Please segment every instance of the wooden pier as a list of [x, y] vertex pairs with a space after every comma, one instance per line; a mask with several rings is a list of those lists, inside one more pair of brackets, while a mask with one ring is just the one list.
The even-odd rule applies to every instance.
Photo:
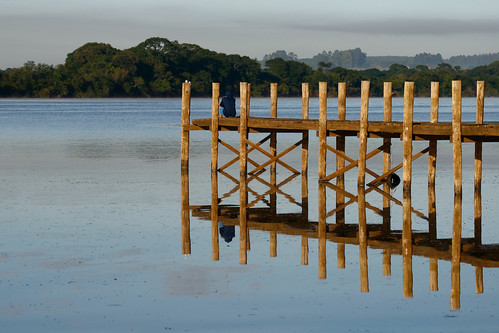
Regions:
[[[319, 249], [319, 278], [326, 278], [326, 239], [334, 239], [334, 232], [346, 227], [344, 210], [349, 205], [357, 202], [359, 220], [353, 231], [347, 232], [359, 247], [361, 270], [361, 291], [369, 291], [367, 268], [367, 247], [376, 243], [371, 237], [374, 228], [366, 220], [366, 209], [372, 210], [383, 217], [383, 224], [375, 229], [383, 233], [384, 237], [391, 235], [390, 245], [383, 243], [383, 248], [403, 255], [404, 297], [412, 297], [412, 255], [419, 253], [420, 237], [412, 232], [412, 213], [422, 215], [429, 221], [429, 235], [436, 236], [435, 199], [435, 183], [437, 152], [437, 141], [442, 140], [452, 141], [454, 178], [454, 204], [452, 240], [443, 242], [450, 246], [450, 255], [444, 254], [452, 262], [451, 285], [451, 309], [460, 308], [460, 263], [470, 261], [462, 249], [471, 241], [461, 239], [462, 203], [462, 142], [472, 142], [475, 146], [475, 189], [474, 193], [475, 217], [475, 236], [472, 242], [475, 252], [481, 245], [481, 202], [482, 142], [499, 142], [499, 124], [483, 124], [484, 81], [477, 82], [476, 123], [465, 123], [461, 122], [461, 81], [452, 81], [452, 122], [438, 122], [439, 82], [432, 82], [430, 122], [413, 122], [414, 94], [414, 83], [406, 81], [404, 92], [404, 113], [402, 122], [392, 121], [392, 85], [388, 82], [384, 84], [384, 121], [369, 121], [369, 81], [363, 81], [361, 88], [360, 120], [346, 120], [346, 83], [338, 83], [338, 120], [327, 119], [327, 83], [319, 83], [319, 119], [309, 119], [309, 87], [307, 83], [302, 84], [302, 119], [277, 118], [277, 85], [271, 84], [271, 104], [270, 117], [250, 117], [250, 83], [240, 83], [240, 118], [219, 118], [219, 83], [213, 83], [211, 118], [190, 120], [190, 83], [183, 83], [181, 160], [182, 176], [182, 225], [183, 253], [190, 253], [189, 222], [189, 184], [188, 180], [189, 158], [189, 132], [195, 130], [211, 131], [211, 157], [212, 202], [210, 208], [214, 244], [218, 245], [217, 221], [221, 218], [218, 193], [218, 174], [223, 174], [234, 182], [239, 193], [239, 202], [237, 218], [240, 231], [240, 264], [246, 264], [249, 245], [249, 226], [254, 220], [248, 219], [253, 203], [248, 203], [248, 182], [256, 179], [268, 186], [271, 204], [279, 190], [276, 174], [277, 164], [296, 175], [300, 175], [305, 183], [309, 172], [308, 163], [310, 131], [315, 131], [318, 138], [318, 221], [313, 223], [306, 219], [308, 224], [302, 231], [302, 237], [317, 237]], [[412, 162], [428, 153], [428, 216], [414, 210], [411, 203]], [[390, 202], [402, 205], [403, 221], [400, 236], [394, 237], [390, 225]], [[276, 149], [277, 133], [297, 133], [301, 139], [281, 152]], [[390, 186], [395, 180], [395, 171], [403, 169], [402, 185], [403, 197], [402, 203], [390, 195]], [[391, 139], [402, 140], [403, 163], [392, 167]], [[344, 181], [346, 173], [357, 167], [357, 194], [346, 191]], [[301, 169], [284, 162], [282, 158], [300, 146], [302, 151]], [[345, 151], [345, 137], [358, 137], [359, 143], [358, 156], [348, 157]], [[220, 138], [220, 131], [239, 131], [239, 147], [234, 147]], [[235, 158], [222, 166], [218, 165], [219, 144], [236, 154]], [[383, 154], [383, 171], [380, 175], [367, 167], [367, 161], [379, 154]], [[366, 194], [373, 191], [383, 194], [383, 208], [372, 207], [365, 199]], [[335, 208], [328, 212], [326, 208], [326, 192], [329, 188], [336, 191]], [[384, 141], [380, 147], [368, 152], [368, 138], [380, 138]], [[327, 173], [327, 153], [336, 154], [336, 164], [334, 170]], [[224, 170], [239, 161], [239, 178], [229, 176]], [[428, 142], [428, 147], [418, 152], [413, 153], [413, 144], [415, 140]], [[268, 135], [256, 143], [249, 139], [249, 133], [263, 133]], [[251, 152], [258, 152], [268, 159], [263, 163], [251, 158]], [[266, 167], [270, 167], [270, 181], [264, 181], [259, 176]], [[339, 259], [347, 241], [337, 239]], [[308, 198], [308, 187], [302, 185], [302, 198]], [[326, 223], [327, 218], [335, 215], [335, 226]], [[327, 143], [332, 136], [335, 140], [335, 147]], [[218, 261], [218, 251], [213, 251], [213, 259]], [[300, 204], [308, 208], [308, 199]], [[344, 259], [337, 262], [339, 266], [344, 265]], [[262, 147], [267, 141], [269, 146], [267, 150]], [[273, 230], [272, 238], [276, 237], [277, 230]], [[368, 183], [365, 175], [373, 178]], [[437, 262], [433, 261], [433, 273]]]

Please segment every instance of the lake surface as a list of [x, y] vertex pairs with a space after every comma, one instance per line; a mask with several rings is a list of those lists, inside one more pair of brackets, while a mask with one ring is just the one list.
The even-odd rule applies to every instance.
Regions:
[[[230, 243], [219, 237], [219, 261], [213, 261], [212, 224], [206, 217], [206, 208], [211, 204], [210, 153], [211, 135], [207, 132], [191, 132], [190, 189], [189, 204], [199, 208], [190, 210], [190, 255], [184, 255], [182, 247], [180, 146], [181, 99], [13, 100], [0, 100], [0, 268], [0, 324], [6, 332], [158, 332], [168, 331], [215, 332], [291, 331], [414, 332], [497, 332], [499, 325], [499, 268], [483, 267], [483, 293], [476, 293], [477, 268], [467, 263], [461, 263], [461, 309], [450, 310], [451, 265], [449, 260], [438, 260], [438, 291], [430, 291], [431, 254], [412, 256], [413, 298], [404, 297], [402, 257], [394, 252], [390, 258], [391, 275], [386, 273], [386, 251], [374, 245], [368, 247], [369, 292], [362, 292], [358, 245], [347, 243], [344, 247], [345, 268], [338, 268], [340, 244], [327, 240], [327, 279], [318, 279], [319, 261], [317, 238], [308, 238], [308, 265], [302, 264], [303, 238], [287, 229], [274, 235], [258, 226], [251, 228], [247, 265], [240, 265], [239, 230], [236, 224]], [[484, 147], [482, 197], [483, 206], [482, 243], [491, 245], [499, 243], [497, 192], [499, 184], [499, 158], [497, 144], [486, 143]], [[453, 185], [451, 144], [442, 141], [439, 146], [436, 194], [438, 240], [452, 238]], [[250, 182], [249, 202], [255, 202], [254, 208], [271, 209], [274, 214], [303, 214], [301, 175], [280, 186], [273, 207], [269, 205], [268, 186], [263, 182]], [[473, 145], [463, 143], [463, 238], [474, 238], [473, 203]], [[415, 211], [428, 215], [427, 157], [414, 162], [413, 171], [412, 204]], [[307, 219], [312, 223], [318, 219], [317, 138], [311, 133]], [[239, 192], [230, 178], [219, 174], [218, 189], [221, 207], [230, 221], [230, 210], [239, 205]], [[301, 117], [301, 99], [278, 99], [278, 114], [282, 117]], [[192, 118], [205, 118], [210, 116], [211, 99], [192, 99]], [[499, 99], [485, 98], [485, 121], [499, 121]], [[429, 98], [416, 98], [414, 121], [429, 120]], [[251, 115], [269, 116], [269, 99], [251, 99]], [[463, 101], [463, 121], [475, 121], [475, 99], [466, 97]], [[369, 119], [382, 120], [382, 99], [372, 98]], [[392, 203], [391, 228], [401, 230], [402, 207]], [[347, 119], [358, 119], [360, 99], [347, 99]], [[451, 99], [441, 98], [440, 122], [451, 120]], [[428, 232], [428, 221], [414, 213], [413, 233]], [[345, 221], [352, 224], [358, 222], [358, 207], [354, 204], [346, 208]], [[393, 140], [393, 164], [402, 163], [401, 142]], [[393, 120], [402, 120], [403, 101], [395, 97]], [[355, 169], [346, 179], [347, 189], [353, 193], [358, 177]], [[281, 135], [279, 148], [301, 139], [292, 135]], [[366, 197], [373, 206], [382, 205], [382, 196], [372, 192]], [[336, 99], [329, 99], [328, 119], [336, 119]], [[318, 118], [318, 100], [310, 99], [310, 118]], [[382, 224], [382, 218], [369, 209], [368, 224]], [[347, 151], [356, 156], [357, 138], [347, 141]], [[297, 152], [285, 160], [298, 168], [301, 155]], [[291, 177], [288, 171], [278, 168], [278, 184]], [[238, 144], [237, 133], [223, 133], [226, 142]], [[220, 164], [236, 156], [221, 148]], [[328, 191], [327, 206], [333, 208], [335, 194]], [[390, 193], [401, 202], [402, 190], [398, 187]], [[237, 165], [227, 171], [235, 178], [239, 177]], [[379, 172], [379, 159], [367, 165]], [[426, 147], [423, 143], [414, 142], [415, 152]], [[380, 143], [373, 139], [369, 145], [374, 148]], [[260, 179], [269, 180], [266, 172]], [[328, 160], [329, 170], [335, 164]]]

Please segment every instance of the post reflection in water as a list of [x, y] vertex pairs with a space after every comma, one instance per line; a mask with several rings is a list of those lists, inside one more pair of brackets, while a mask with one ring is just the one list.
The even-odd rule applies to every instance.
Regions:
[[[216, 173], [212, 173], [212, 205], [200, 206], [189, 206], [189, 181], [187, 172], [182, 172], [182, 249], [184, 254], [189, 254], [191, 249], [190, 238], [190, 214], [202, 220], [210, 220], [212, 224], [212, 260], [219, 260], [219, 239], [223, 238], [224, 243], [232, 241], [236, 235], [236, 227], [239, 226], [240, 248], [240, 264], [246, 264], [248, 260], [249, 240], [249, 230], [259, 230], [270, 233], [270, 256], [277, 256], [277, 234], [296, 235], [301, 242], [301, 265], [308, 265], [309, 245], [309, 238], [318, 238], [318, 279], [327, 279], [327, 260], [326, 256], [327, 240], [338, 244], [337, 263], [345, 262], [344, 248], [346, 244], [359, 245], [360, 292], [369, 292], [368, 263], [368, 247], [372, 249], [381, 249], [383, 253], [382, 273], [386, 276], [391, 275], [391, 255], [403, 255], [403, 297], [412, 297], [412, 255], [421, 256], [429, 258], [429, 290], [438, 292], [438, 259], [452, 262], [451, 283], [451, 309], [459, 309], [460, 286], [455, 286], [459, 281], [461, 263], [471, 264], [476, 267], [476, 293], [483, 293], [483, 267], [499, 267], [499, 244], [483, 245], [477, 235], [472, 239], [462, 239], [460, 256], [458, 260], [452, 246], [453, 239], [438, 239], [436, 233], [436, 214], [430, 210], [428, 232], [412, 232], [411, 252], [408, 257], [403, 245], [403, 233], [399, 230], [387, 229], [387, 216], [383, 215], [382, 224], [368, 223], [364, 211], [370, 206], [366, 199], [366, 191], [363, 186], [358, 187], [357, 199], [359, 210], [359, 223], [347, 223], [343, 221], [327, 224], [326, 193], [326, 184], [319, 183], [318, 190], [318, 221], [309, 221], [308, 192], [307, 176], [293, 175], [279, 184], [272, 185], [266, 193], [267, 197], [277, 193], [287, 196], [289, 200], [301, 208], [301, 213], [277, 213], [276, 200], [268, 200], [254, 192], [248, 185], [251, 181], [262, 180], [260, 175], [244, 176], [236, 186], [241, 191], [240, 206], [220, 204], [222, 196], [218, 196], [218, 178]], [[295, 200], [288, 194], [280, 190], [280, 186], [301, 178], [302, 197], [301, 203]], [[267, 207], [255, 207], [256, 201], [248, 203], [248, 192], [258, 198], [260, 203], [264, 202]], [[435, 207], [434, 187], [429, 186], [429, 207]]]

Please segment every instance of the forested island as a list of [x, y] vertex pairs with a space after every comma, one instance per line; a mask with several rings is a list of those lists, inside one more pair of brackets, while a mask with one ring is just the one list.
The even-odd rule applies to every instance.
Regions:
[[[431, 81], [440, 81], [440, 96], [451, 96], [451, 80], [462, 80], [463, 96], [474, 96], [477, 79], [485, 81], [486, 96], [499, 96], [499, 60], [489, 64], [466, 69], [443, 62], [439, 63], [439, 55], [420, 54], [410, 59], [411, 64], [403, 63], [390, 64], [387, 68], [349, 69], [327, 60], [345, 54], [323, 53], [324, 58], [316, 57], [315, 63], [308, 64], [284, 53], [282, 58], [272, 54], [265, 57], [263, 63], [246, 56], [220, 53], [206, 49], [194, 44], [188, 44], [157, 37], [149, 39], [130, 49], [120, 50], [104, 43], [88, 43], [68, 54], [64, 64], [58, 65], [36, 64], [31, 61], [19, 68], [0, 69], [0, 97], [40, 97], [44, 98], [87, 97], [179, 97], [181, 93], [181, 83], [187, 80], [192, 82], [192, 95], [202, 97], [211, 96], [211, 82], [220, 82], [223, 90], [230, 89], [237, 93], [239, 81], [251, 82], [252, 96], [269, 96], [269, 83], [278, 82], [279, 96], [301, 96], [301, 82], [309, 82], [312, 96], [318, 94], [318, 82], [328, 81], [329, 93], [334, 97], [338, 82], [347, 82], [347, 95], [352, 96], [360, 95], [360, 81], [371, 80], [371, 95], [382, 96], [384, 81], [392, 81], [395, 95], [402, 95], [404, 81], [414, 81], [416, 96], [430, 96]], [[433, 61], [432, 65], [426, 65], [424, 60]], [[360, 50], [354, 49], [352, 53], [358, 54]], [[418, 56], [421, 61], [418, 65]]]

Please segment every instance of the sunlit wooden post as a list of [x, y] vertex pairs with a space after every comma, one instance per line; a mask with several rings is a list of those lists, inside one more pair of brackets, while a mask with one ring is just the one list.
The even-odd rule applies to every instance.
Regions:
[[[384, 122], [392, 122], [392, 82], [384, 82]], [[390, 231], [391, 227], [391, 214], [390, 207], [391, 201], [388, 196], [384, 195], [383, 198], [383, 231], [386, 233]], [[391, 160], [391, 138], [383, 138], [383, 142], [385, 146], [383, 154], [383, 173], [387, 173], [391, 168], [392, 161]], [[388, 182], [383, 182], [383, 191], [388, 194], [390, 194], [390, 187]]]
[[451, 309], [455, 310], [460, 308], [460, 271], [461, 249], [462, 212], [462, 145], [461, 147], [462, 133], [461, 114], [462, 110], [461, 103], [461, 81], [452, 81], [452, 132], [453, 154], [454, 184], [454, 202], [453, 225], [452, 250], [451, 271]]
[[[271, 118], [277, 118], [277, 83], [270, 83], [270, 97], [271, 101], [270, 114]], [[274, 131], [270, 131], [270, 153], [272, 157], [275, 157], [277, 153], [277, 133]], [[270, 165], [270, 182], [272, 186], [276, 186], [277, 180], [276, 170], [277, 162], [273, 161]], [[270, 193], [270, 206], [273, 211], [274, 215], [276, 211], [277, 199], [277, 193], [274, 191]]]
[[239, 127], [240, 131], [240, 213], [239, 220], [240, 226], [240, 264], [247, 264], [247, 252], [248, 246], [247, 235], [248, 237], [247, 214], [248, 191], [247, 184], [247, 158], [248, 120], [248, 83], [244, 82], [240, 82], [240, 123]]
[[319, 82], [319, 146], [318, 177], [320, 182], [326, 175], [327, 136], [327, 82]]
[[219, 129], [219, 83], [212, 83], [212, 116], [211, 129], [212, 133], [211, 158], [211, 211], [212, 233], [212, 260], [216, 261], [219, 260], [219, 247], [218, 224], [218, 151]]
[[[436, 213], [435, 181], [436, 177], [437, 148], [437, 140], [430, 140], [429, 143], [428, 175], [428, 205], [429, 227], [429, 232], [431, 239], [435, 239], [437, 234]], [[431, 100], [430, 123], [438, 123], [439, 101], [439, 82], [431, 82]]]
[[189, 140], [190, 112], [191, 90], [191, 82], [186, 82], [182, 84], [182, 105], [181, 128], [181, 169], [187, 169], [189, 166]]
[[182, 100], [181, 139], [181, 212], [182, 228], [181, 232], [182, 244], [182, 254], [191, 254], [190, 222], [189, 197], [189, 137], [190, 115], [191, 84], [188, 82], [182, 83]]
[[[338, 120], [346, 120], [346, 82], [338, 82]], [[337, 243], [337, 267], [342, 269], [345, 268], [345, 243]], [[336, 149], [345, 154], [345, 136], [338, 136], [336, 139]], [[336, 208], [337, 208], [343, 205], [345, 201], [345, 197], [343, 193], [337, 190], [336, 195]], [[336, 223], [342, 224], [345, 223], [345, 213], [344, 209], [336, 211]], [[341, 155], [336, 155], [336, 171], [343, 169], [345, 165], [345, 160]], [[342, 173], [336, 177], [336, 185], [341, 189], [345, 189], [344, 174]]]
[[[310, 131], [306, 130], [302, 132], [302, 175], [308, 175], [308, 167], [309, 145], [309, 132]], [[302, 119], [307, 120], [309, 119], [309, 97], [310, 99], [309, 84], [307, 83], [302, 83]]]
[[[437, 237], [436, 202], [435, 184], [436, 174], [437, 150], [437, 140], [429, 140], [429, 147], [428, 170], [428, 206], [429, 228], [429, 234], [431, 239], [436, 239]], [[439, 82], [431, 82], [431, 100], [430, 123], [438, 123], [439, 103]], [[434, 258], [430, 258], [430, 291], [438, 291], [438, 259]]]
[[[392, 82], [384, 82], [384, 122], [392, 122]], [[383, 233], [389, 233], [391, 229], [391, 206], [390, 208], [391, 201], [387, 196], [383, 196]], [[391, 168], [392, 161], [391, 156], [391, 138], [384, 138], [383, 141], [385, 148], [383, 154], [383, 173], [388, 172]], [[383, 276], [391, 276], [391, 249], [383, 249]], [[388, 182], [383, 182], [383, 191], [388, 194], [390, 194], [390, 187]]]
[[277, 257], [277, 231], [271, 231], [270, 234], [270, 257]]
[[[481, 194], [482, 172], [482, 142], [475, 142], [475, 160], [474, 167], [475, 165], [474, 180], [474, 219], [475, 241], [477, 244], [481, 244], [482, 232], [481, 233], [482, 225], [482, 205]], [[483, 124], [484, 112], [484, 81], [477, 81], [477, 89], [476, 124]]]
[[368, 124], [369, 92], [370, 81], [362, 81], [361, 86], [361, 106], [360, 121], [359, 144], [358, 173], [358, 206], [359, 214], [359, 231], [358, 235], [359, 239], [360, 268], [361, 292], [369, 292], [367, 255], [367, 228], [366, 213], [365, 190], [365, 180], [366, 164], [367, 146]]
[[[475, 244], [481, 245], [482, 241], [482, 205], [481, 194], [482, 172], [482, 142], [475, 142], [475, 164], [474, 187], [474, 234]], [[484, 88], [485, 84], [484, 81], [477, 81], [477, 97], [476, 124], [483, 124], [484, 110]], [[476, 272], [476, 293], [483, 293], [483, 267], [477, 267], [475, 268]]]
[[405, 82], [404, 93], [403, 137], [403, 219], [402, 242], [403, 268], [403, 283], [404, 297], [413, 297], [412, 255], [412, 230], [411, 207], [412, 158], [413, 122], [414, 85], [414, 82]]

